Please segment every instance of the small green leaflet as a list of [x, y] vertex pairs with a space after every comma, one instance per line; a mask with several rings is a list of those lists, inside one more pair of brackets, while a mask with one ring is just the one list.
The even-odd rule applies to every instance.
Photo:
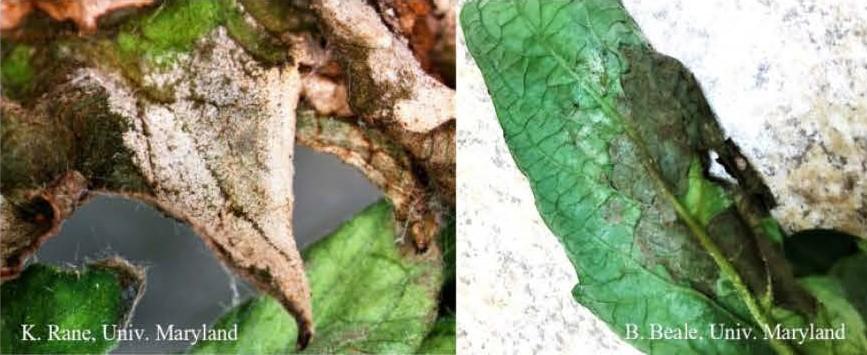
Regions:
[[[81, 270], [66, 270], [43, 264], [35, 264], [28, 267], [17, 279], [3, 283], [0, 289], [2, 293], [2, 316], [0, 320], [0, 352], [7, 354], [19, 354], [42, 353], [50, 354], [67, 353], [105, 353], [116, 347], [118, 341], [104, 337], [103, 326], [107, 327], [111, 338], [112, 329], [125, 327], [128, 317], [143, 290], [144, 280], [142, 271], [119, 259], [111, 259], [89, 265]], [[28, 327], [28, 332], [33, 338], [24, 335], [22, 326]], [[85, 339], [82, 333], [90, 332], [90, 338]]]
[[[443, 282], [443, 264], [439, 253], [416, 254], [413, 250], [408, 252], [396, 244], [394, 219], [391, 206], [386, 202], [379, 202], [365, 209], [330, 235], [306, 249], [303, 254], [307, 272], [312, 288], [316, 333], [314, 339], [304, 352], [313, 354], [354, 352], [373, 353], [415, 353], [423, 342], [433, 349], [442, 349], [444, 340], [426, 339], [433, 328], [438, 335], [443, 332], [439, 323], [435, 326], [440, 292]], [[217, 321], [215, 328], [227, 328], [238, 324], [238, 341], [203, 342], [192, 348], [193, 353], [250, 354], [292, 353], [296, 331], [295, 320], [271, 297], [261, 296], [236, 307]]]

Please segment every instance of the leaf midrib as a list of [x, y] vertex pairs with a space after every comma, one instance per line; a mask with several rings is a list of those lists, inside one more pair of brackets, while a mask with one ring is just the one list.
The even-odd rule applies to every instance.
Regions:
[[[540, 44], [575, 81], [579, 86], [581, 90], [588, 94], [599, 105], [604, 114], [618, 121], [624, 128], [628, 136], [638, 148], [639, 158], [642, 165], [650, 176], [658, 192], [674, 207], [676, 212], [702, 247], [708, 253], [724, 275], [731, 281], [739, 297], [746, 305], [751, 315], [760, 327], [766, 327], [771, 324], [733, 265], [726, 259], [721, 250], [712, 240], [704, 228], [700, 226], [676, 197], [655, 166], [655, 161], [650, 154], [646, 144], [630, 121], [628, 120], [613, 107], [585, 80], [569, 66], [565, 59], [550, 47], [546, 40], [540, 36]], [[788, 344], [772, 337], [769, 341], [772, 346], [778, 353], [785, 354], [795, 353]], [[538, 30], [528, 19], [528, 22], [534, 31]]]

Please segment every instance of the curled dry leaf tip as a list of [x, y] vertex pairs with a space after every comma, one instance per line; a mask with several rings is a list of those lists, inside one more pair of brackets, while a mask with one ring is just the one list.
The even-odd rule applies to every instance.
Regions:
[[381, 129], [407, 150], [426, 172], [446, 202], [454, 205], [455, 173], [455, 106], [454, 91], [436, 80], [423, 70], [406, 44], [388, 29], [375, 9], [364, 1], [358, 0], [341, 1], [331, 0], [314, 0], [311, 4], [325, 30], [331, 46], [337, 51], [342, 65], [348, 76], [352, 78], [352, 84], [349, 88], [349, 99], [353, 112], [372, 125]]

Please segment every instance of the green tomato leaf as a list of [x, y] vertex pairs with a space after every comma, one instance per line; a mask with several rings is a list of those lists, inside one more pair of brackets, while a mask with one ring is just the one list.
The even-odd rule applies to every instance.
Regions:
[[[811, 322], [814, 327], [829, 328], [836, 328], [840, 336], [844, 337], [847, 341], [825, 341], [814, 338], [806, 338], [802, 340], [796, 340], [805, 352], [813, 354], [864, 354], [867, 347], [867, 328], [861, 314], [847, 298], [846, 291], [842, 283], [836, 278], [825, 276], [813, 276], [800, 279], [801, 284], [822, 303], [818, 313]], [[809, 323], [801, 323], [798, 327], [810, 327]]]
[[421, 354], [456, 354], [456, 340], [455, 335], [456, 321], [454, 315], [448, 315], [438, 319], [433, 329], [428, 335], [421, 345], [416, 353]]
[[[788, 327], [809, 328], [811, 322], [814, 327], [835, 329], [835, 337], [845, 336], [846, 341], [823, 341], [819, 339], [809, 339], [797, 340], [805, 353], [824, 354], [863, 354], [867, 348], [867, 327], [864, 320], [867, 313], [867, 291], [863, 286], [863, 276], [867, 271], [867, 254], [859, 253], [848, 256], [841, 256], [844, 249], [848, 255], [855, 243], [852, 236], [825, 230], [812, 230], [797, 233], [787, 240], [786, 251], [790, 251], [790, 244], [795, 244], [798, 252], [795, 256], [812, 269], [809, 276], [798, 280], [818, 300], [820, 306], [815, 317], [809, 322], [800, 317], [789, 315], [778, 319]], [[805, 250], [810, 246], [829, 254], [826, 256]], [[828, 239], [828, 243], [822, 245], [815, 240], [822, 237]], [[833, 266], [825, 266], [831, 262], [829, 256], [838, 257]]]
[[[653, 51], [618, 0], [541, 1], [537, 0], [490, 1], [476, 0], [467, 2], [460, 17], [467, 45], [483, 75], [512, 156], [529, 181], [541, 216], [563, 245], [581, 280], [573, 290], [574, 297], [624, 337], [635, 326], [643, 337], [625, 337], [639, 349], [653, 353], [793, 353], [798, 345], [782, 339], [751, 339], [731, 342], [711, 339], [708, 329], [711, 324], [753, 328], [754, 334], [779, 323], [778, 314], [802, 323], [825, 311], [795, 280], [781, 250], [781, 232], [768, 223], [773, 200], [762, 180], [720, 128], [694, 77], [676, 60]], [[698, 329], [701, 336], [676, 339], [650, 339], [651, 327], [678, 329], [686, 324]], [[731, 184], [709, 177], [708, 170], [712, 154], [739, 183]]]
[[[440, 254], [435, 250], [422, 254], [415, 253], [410, 246], [396, 242], [394, 219], [391, 206], [386, 202], [379, 202], [367, 208], [330, 235], [309, 247], [303, 254], [308, 277], [311, 283], [316, 331], [315, 337], [304, 353], [362, 352], [381, 353], [411, 353], [417, 349], [433, 326], [436, 318], [439, 292], [443, 282], [443, 266]], [[215, 329], [230, 329], [237, 323], [239, 340], [205, 342], [195, 345], [191, 353], [219, 353], [256, 354], [293, 352], [296, 329], [295, 321], [278, 303], [269, 297], [263, 296], [251, 300], [237, 307], [217, 321]]]
[[[117, 346], [117, 340], [111, 340], [115, 327], [124, 327], [144, 287], [144, 273], [121, 259], [110, 259], [89, 265], [80, 270], [65, 270], [52, 266], [41, 264], [30, 265], [17, 279], [4, 283], [0, 288], [2, 308], [0, 321], [0, 353], [105, 353]], [[108, 330], [109, 338], [104, 336], [104, 326]]]
[[838, 281], [842, 288], [845, 296], [863, 319], [867, 319], [867, 288], [864, 287], [864, 275], [867, 275], [867, 253], [862, 252], [858, 254], [843, 258], [834, 265], [829, 272], [828, 275]]

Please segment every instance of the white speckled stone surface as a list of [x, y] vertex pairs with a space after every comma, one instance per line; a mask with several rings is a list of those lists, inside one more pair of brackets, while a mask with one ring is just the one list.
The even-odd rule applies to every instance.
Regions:
[[[775, 213], [789, 231], [812, 227], [834, 227], [867, 236], [867, 178], [867, 45], [867, 1], [755, 0], [624, 0], [627, 7], [656, 49], [680, 59], [696, 74], [723, 125], [763, 174], [781, 205]], [[481, 76], [465, 48], [461, 30], [458, 41], [458, 286], [458, 350], [465, 353], [507, 354], [518, 353], [614, 354], [637, 353], [591, 314], [572, 299], [570, 292], [577, 278], [562, 249], [537, 214], [527, 182], [515, 166], [508, 151]]]

